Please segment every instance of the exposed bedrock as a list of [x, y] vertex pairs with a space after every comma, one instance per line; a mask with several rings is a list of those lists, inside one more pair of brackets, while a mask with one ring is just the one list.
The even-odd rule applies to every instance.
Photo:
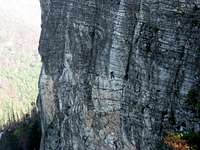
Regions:
[[166, 131], [187, 131], [191, 130], [196, 131], [200, 130], [199, 119], [195, 111], [193, 111], [187, 103], [188, 92], [194, 89], [199, 91], [200, 81], [200, 0], [40, 0], [42, 11], [42, 28], [39, 49], [43, 64], [40, 77], [39, 86], [38, 107], [41, 115], [42, 123], [42, 135], [41, 150], [163, 150], [167, 149], [162, 141], [163, 135]]

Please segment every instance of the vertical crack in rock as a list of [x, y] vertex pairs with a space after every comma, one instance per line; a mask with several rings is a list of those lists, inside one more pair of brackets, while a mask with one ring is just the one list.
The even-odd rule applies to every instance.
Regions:
[[[186, 132], [191, 130], [200, 131], [200, 120], [191, 120], [196, 114], [188, 104], [187, 94], [193, 89], [198, 90], [200, 86], [200, 14], [200, 0], [194, 0], [169, 1], [163, 0], [87, 0], [83, 1], [77, 0], [40, 0], [42, 12], [42, 28], [39, 46], [39, 52], [41, 56], [43, 65], [40, 76], [39, 86], [38, 107], [41, 115], [42, 129], [42, 133], [41, 150], [145, 150], [168, 149], [162, 141], [164, 133], [169, 130], [174, 131], [184, 130]], [[180, 126], [184, 123], [184, 129]]]

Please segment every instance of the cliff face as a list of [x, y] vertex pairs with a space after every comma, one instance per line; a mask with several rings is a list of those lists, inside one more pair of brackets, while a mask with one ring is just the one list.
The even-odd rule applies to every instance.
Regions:
[[199, 119], [196, 112], [188, 102], [188, 93], [199, 90], [200, 78], [200, 0], [87, 0], [83, 1], [79, 0], [41, 0], [42, 16], [42, 28], [39, 49], [43, 64], [40, 77], [39, 88], [38, 105], [42, 120], [42, 135], [41, 150], [137, 150], [146, 150], [167, 149], [162, 143], [162, 139], [164, 132], [169, 130], [178, 131], [200, 130]]

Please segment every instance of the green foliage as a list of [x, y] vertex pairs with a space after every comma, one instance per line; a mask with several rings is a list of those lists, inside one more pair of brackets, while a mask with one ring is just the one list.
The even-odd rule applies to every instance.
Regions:
[[198, 88], [194, 89], [192, 89], [189, 91], [187, 96], [188, 104], [193, 106], [195, 109], [200, 110], [200, 89]]
[[199, 26], [200, 25], [200, 21], [198, 19], [194, 18], [193, 18], [191, 22], [192, 25], [195, 26]]
[[200, 148], [200, 133], [189, 132], [191, 133], [184, 134], [182, 137], [182, 139], [186, 140], [187, 142], [188, 140], [188, 144], [191, 145], [192, 149], [193, 150], [199, 150]]
[[155, 32], [156, 33], [160, 30], [158, 26], [153, 26], [152, 28], [154, 33]]
[[[25, 113], [29, 112], [32, 108], [31, 102], [32, 103], [36, 101], [36, 99], [38, 91], [37, 87], [40, 69], [41, 65], [37, 60], [37, 59], [33, 57], [28, 54], [16, 54], [13, 59], [15, 59], [15, 63], [10, 63], [8, 67], [1, 67], [0, 72], [0, 81], [2, 81], [2, 88], [0, 88], [0, 126], [4, 126], [3, 125], [8, 123], [10, 118], [11, 119], [18, 119], [16, 118], [12, 118], [14, 113], [16, 117], [20, 118]], [[11, 57], [8, 50], [5, 50], [5, 54], [7, 52], [8, 57]]]
[[183, 135], [182, 133], [178, 133], [168, 132], [164, 138], [164, 143], [168, 145], [168, 146], [174, 150], [190, 150], [190, 146], [188, 144], [186, 140], [182, 139]]
[[21, 136], [23, 132], [23, 128], [21, 127], [18, 128], [17, 127], [13, 133], [14, 136], [19, 137]]
[[200, 148], [200, 133], [189, 132], [189, 133], [169, 132], [168, 132], [164, 139], [164, 142], [172, 148], [172, 149], [177, 150], [199, 150]]

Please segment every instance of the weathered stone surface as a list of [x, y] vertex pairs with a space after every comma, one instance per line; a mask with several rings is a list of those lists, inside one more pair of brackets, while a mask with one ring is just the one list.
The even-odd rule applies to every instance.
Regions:
[[40, 41], [39, 50], [42, 59], [43, 65], [40, 77], [39, 88], [38, 105], [42, 120], [42, 125], [43, 133], [41, 145], [41, 150], [137, 150], [146, 150], [167, 149], [162, 142], [164, 132], [168, 130], [182, 130], [186, 131], [191, 130], [200, 131], [199, 118], [195, 118], [196, 113], [191, 111], [190, 107], [186, 104], [188, 92], [194, 88], [199, 88], [200, 80], [200, 0], [81, 0], [41, 0], [42, 16], [42, 29]]

